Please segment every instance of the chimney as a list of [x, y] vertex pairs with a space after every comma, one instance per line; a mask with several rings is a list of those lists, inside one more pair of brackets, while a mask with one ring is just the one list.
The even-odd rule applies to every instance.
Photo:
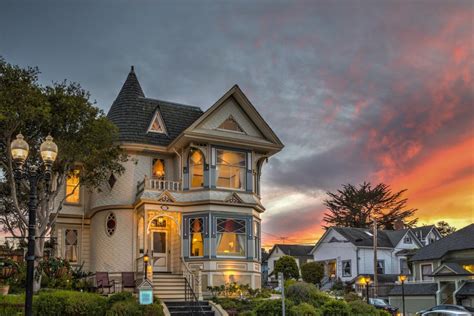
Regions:
[[399, 219], [400, 220], [396, 220], [394, 223], [394, 230], [401, 230], [405, 228], [404, 222], [403, 221]]

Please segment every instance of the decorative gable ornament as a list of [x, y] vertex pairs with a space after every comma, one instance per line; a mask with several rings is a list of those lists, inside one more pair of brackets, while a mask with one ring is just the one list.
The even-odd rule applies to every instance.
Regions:
[[159, 110], [156, 110], [152, 120], [148, 129], [148, 132], [159, 133], [166, 134], [166, 129], [161, 115]]
[[170, 203], [175, 202], [175, 200], [171, 195], [171, 194], [167, 192], [163, 192], [158, 198], [157, 201], [159, 202]]
[[233, 117], [231, 115], [217, 127], [219, 128], [217, 129], [225, 130], [229, 131], [242, 133], [246, 134], [244, 131]]
[[241, 198], [235, 193], [233, 193], [227, 198], [226, 198], [225, 202], [235, 204], [242, 204], [243, 202]]

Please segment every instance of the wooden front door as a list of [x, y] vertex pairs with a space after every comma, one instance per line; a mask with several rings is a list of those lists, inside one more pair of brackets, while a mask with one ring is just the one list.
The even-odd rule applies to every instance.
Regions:
[[152, 239], [153, 261], [153, 271], [168, 271], [168, 245], [167, 241], [168, 241], [167, 231], [161, 230], [157, 230], [152, 232]]

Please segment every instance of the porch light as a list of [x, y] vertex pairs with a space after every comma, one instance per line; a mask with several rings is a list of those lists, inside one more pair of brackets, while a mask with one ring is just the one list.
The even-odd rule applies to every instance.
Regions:
[[58, 149], [57, 145], [53, 142], [53, 138], [49, 135], [45, 138], [47, 139], [42, 143], [40, 147], [40, 151], [42, 159], [46, 166], [51, 166], [52, 164], [56, 159], [58, 151]]
[[402, 274], [398, 276], [398, 280], [402, 283], [403, 283], [407, 280], [407, 276], [403, 274]]
[[158, 217], [158, 222], [161, 226], [163, 224], [163, 220], [164, 220], [162, 216]]
[[149, 261], [149, 257], [146, 253], [143, 257], [143, 259], [144, 263], [148, 263]]
[[11, 154], [16, 164], [20, 167], [23, 165], [28, 155], [29, 151], [29, 146], [27, 142], [24, 139], [23, 135], [21, 133], [16, 136], [16, 139], [12, 141], [11, 146]]

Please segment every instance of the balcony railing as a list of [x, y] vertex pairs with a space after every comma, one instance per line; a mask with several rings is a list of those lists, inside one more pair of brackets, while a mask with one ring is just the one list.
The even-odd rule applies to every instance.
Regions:
[[143, 181], [139, 181], [137, 185], [137, 195], [141, 194], [144, 190], [153, 190], [162, 191], [166, 190], [171, 191], [182, 191], [182, 182], [180, 181], [175, 181], [149, 178], [145, 176], [145, 177]]

